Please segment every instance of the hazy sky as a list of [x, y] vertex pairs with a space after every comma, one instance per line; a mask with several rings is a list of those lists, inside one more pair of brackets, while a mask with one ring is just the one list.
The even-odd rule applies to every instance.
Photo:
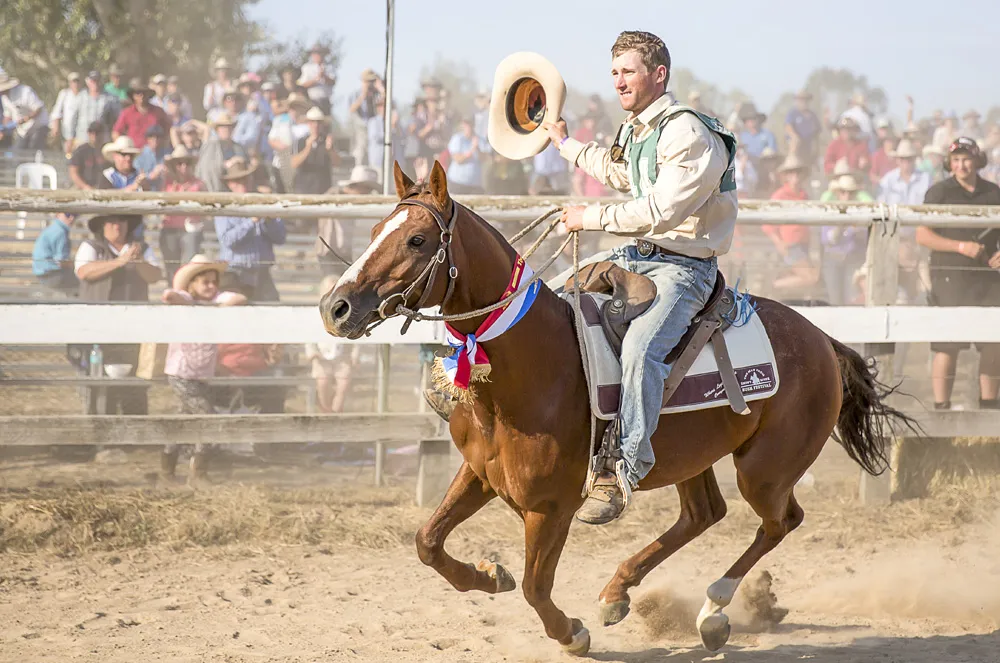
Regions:
[[[905, 94], [913, 94], [919, 115], [937, 107], [962, 111], [974, 106], [984, 112], [1000, 99], [1000, 0], [840, 0], [833, 2], [810, 0], [717, 0], [713, 1], [631, 0], [626, 13], [619, 3], [595, 0], [555, 0], [522, 4], [466, 0], [396, 0], [395, 86], [399, 99], [413, 99], [422, 66], [433, 61], [435, 54], [468, 61], [475, 69], [483, 87], [489, 87], [496, 64], [512, 51], [534, 50], [551, 59], [571, 87], [610, 96], [609, 49], [619, 31], [630, 29], [652, 30], [666, 41], [674, 63], [725, 90], [738, 87], [751, 94], [761, 107], [768, 110], [783, 91], [798, 88], [814, 68], [825, 65], [850, 69], [887, 89], [891, 114], [905, 113]], [[260, 0], [252, 14], [268, 23], [280, 36], [314, 35], [326, 28], [343, 37], [343, 59], [336, 91], [338, 104], [357, 87], [358, 74], [367, 66], [382, 72], [385, 58], [385, 2], [381, 0]]]

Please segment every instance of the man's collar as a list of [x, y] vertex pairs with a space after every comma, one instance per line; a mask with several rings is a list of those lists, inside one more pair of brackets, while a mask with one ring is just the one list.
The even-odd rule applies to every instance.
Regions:
[[639, 125], [648, 126], [661, 114], [668, 108], [673, 105], [676, 101], [672, 93], [668, 91], [648, 105], [644, 110], [637, 114], [630, 114], [627, 121], [634, 125]]

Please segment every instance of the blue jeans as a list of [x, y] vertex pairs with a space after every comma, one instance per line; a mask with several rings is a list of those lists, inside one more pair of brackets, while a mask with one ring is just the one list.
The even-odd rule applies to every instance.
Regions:
[[[717, 260], [665, 255], [656, 253], [648, 257], [639, 255], [633, 243], [591, 257], [581, 264], [607, 260], [629, 271], [649, 277], [656, 285], [657, 295], [649, 309], [631, 323], [623, 342], [622, 357], [622, 401], [619, 412], [622, 429], [621, 452], [628, 469], [628, 477], [633, 489], [653, 466], [655, 459], [650, 439], [657, 426], [663, 397], [664, 383], [672, 367], [663, 360], [678, 343], [690, 325], [693, 318], [705, 305], [713, 290], [717, 273]], [[554, 279], [552, 285], [559, 287], [573, 274], [570, 269]]]

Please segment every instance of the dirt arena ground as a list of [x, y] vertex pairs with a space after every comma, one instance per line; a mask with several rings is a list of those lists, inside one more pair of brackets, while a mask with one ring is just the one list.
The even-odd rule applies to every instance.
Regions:
[[[4, 459], [0, 467], [0, 661], [260, 661], [525, 662], [570, 660], [546, 636], [519, 591], [497, 596], [458, 593], [417, 560], [411, 539], [430, 511], [412, 506], [413, 485], [405, 460], [397, 460], [398, 475], [386, 489], [370, 488], [369, 468], [240, 467], [213, 486], [195, 492], [179, 486], [153, 486], [145, 475], [157, 461], [151, 452], [137, 452], [83, 464], [55, 463], [44, 454]], [[919, 663], [1000, 661], [1000, 496], [995, 482], [982, 479], [938, 487], [931, 498], [867, 509], [853, 498], [856, 472], [832, 445], [813, 470], [814, 484], [799, 491], [807, 520], [758, 567], [773, 576], [773, 591], [788, 614], [780, 624], [761, 623], [760, 614], [738, 596], [730, 612], [736, 626], [729, 647], [714, 655], [700, 649], [693, 624], [706, 588], [740, 554], [753, 537], [758, 521], [735, 492], [728, 460], [718, 473], [730, 506], [728, 518], [652, 573], [632, 594], [634, 611], [623, 623], [607, 629], [598, 625], [596, 597], [620, 561], [666, 529], [676, 516], [676, 495], [670, 490], [641, 495], [627, 519], [603, 528], [574, 527], [557, 576], [554, 599], [569, 615], [581, 618], [592, 632], [592, 660], [634, 663], [728, 661], [748, 663], [785, 661]], [[519, 577], [523, 562], [520, 521], [498, 502], [459, 529], [449, 541], [449, 550], [462, 560], [497, 559]]]

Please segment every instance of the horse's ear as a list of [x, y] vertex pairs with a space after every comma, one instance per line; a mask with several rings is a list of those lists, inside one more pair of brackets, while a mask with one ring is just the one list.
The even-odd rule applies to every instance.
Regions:
[[436, 159], [429, 176], [430, 191], [439, 209], [443, 210], [447, 209], [449, 198], [447, 187], [447, 181], [445, 171], [439, 162]]
[[398, 162], [399, 161], [394, 161], [393, 172], [396, 193], [399, 198], [402, 199], [406, 191], [412, 187], [414, 183], [403, 171]]

